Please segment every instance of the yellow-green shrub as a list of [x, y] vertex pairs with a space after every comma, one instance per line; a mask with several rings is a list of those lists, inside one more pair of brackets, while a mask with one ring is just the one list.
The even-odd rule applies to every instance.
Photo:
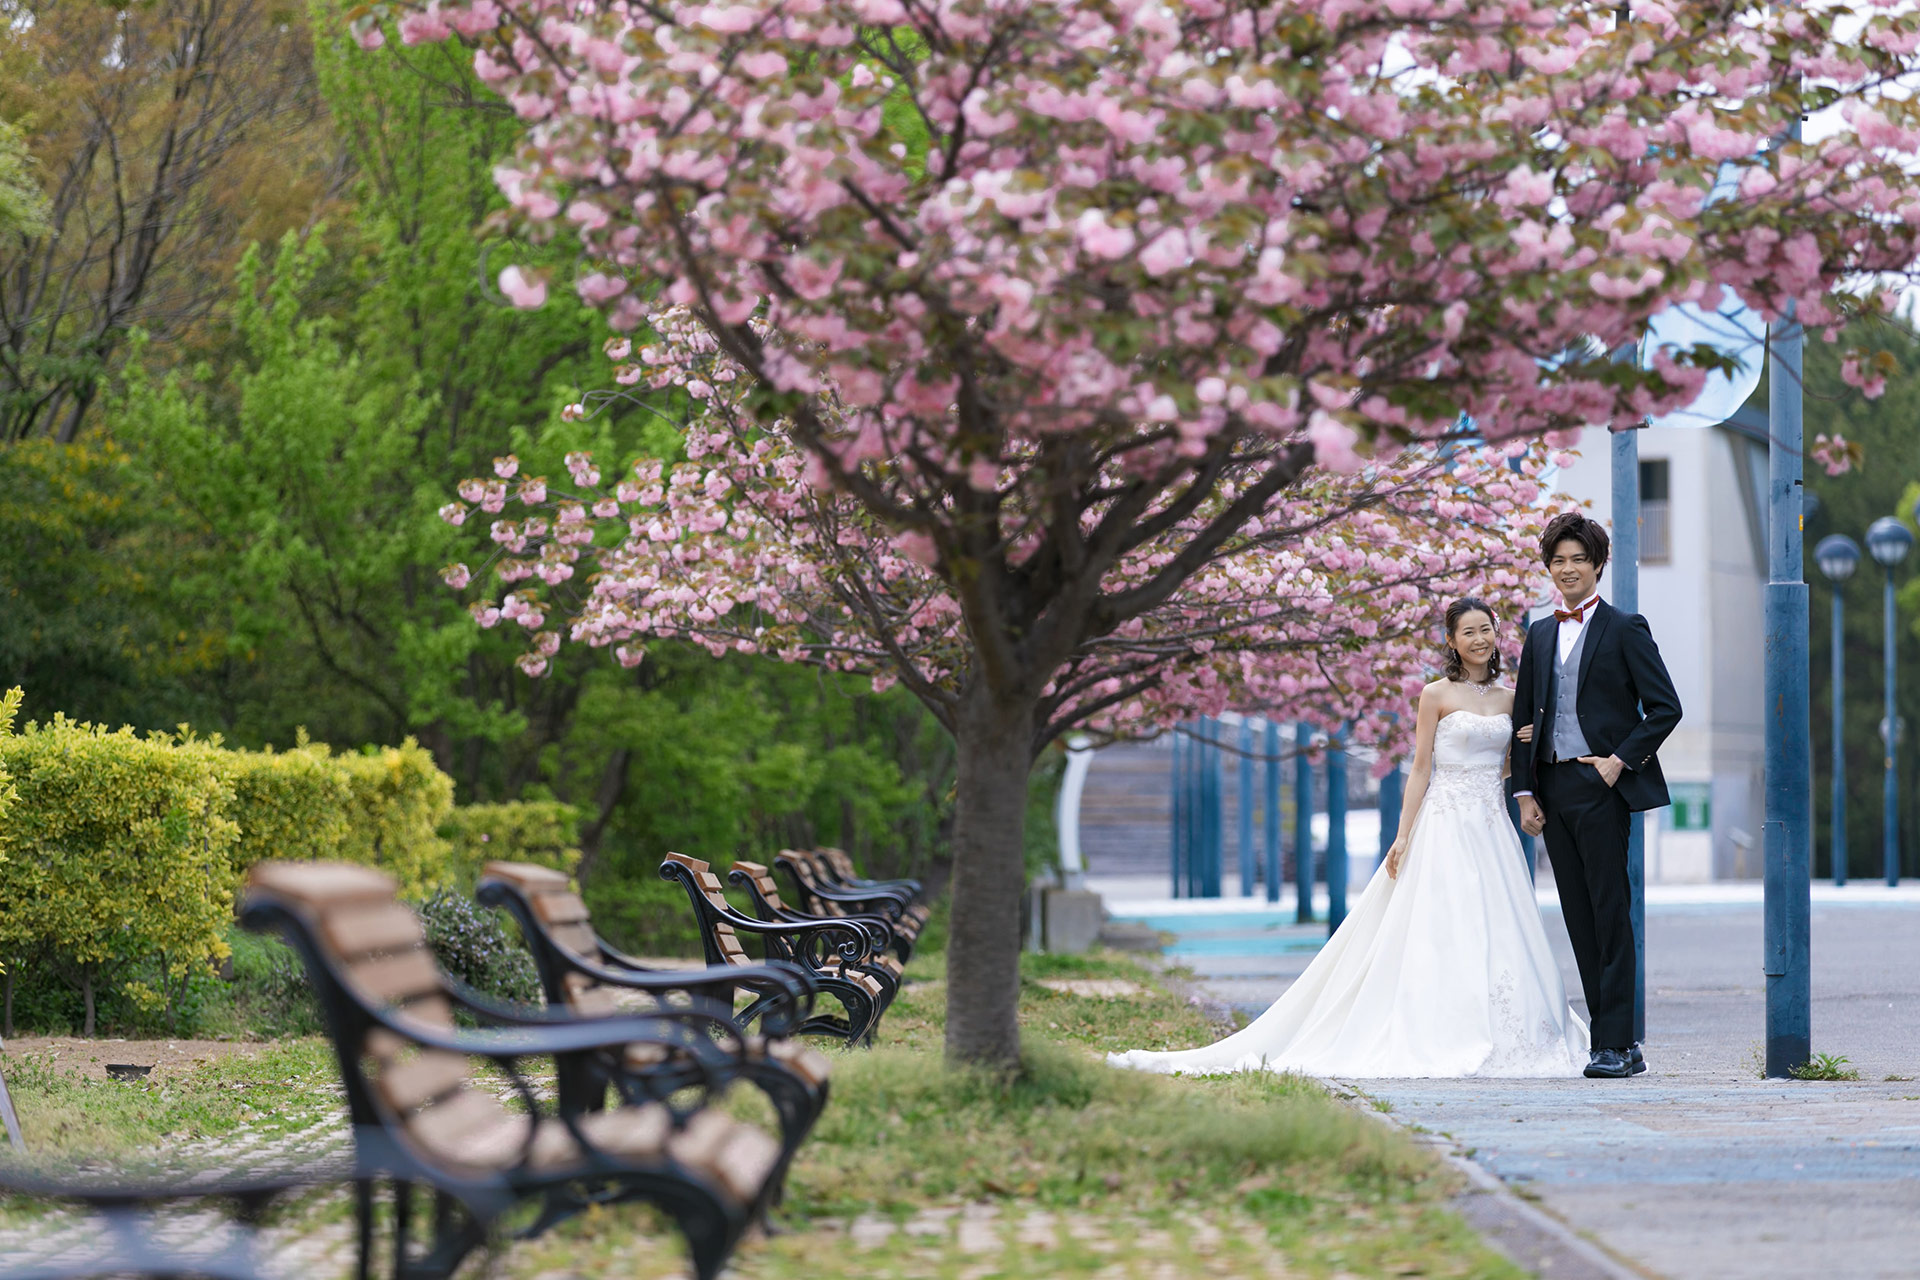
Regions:
[[331, 757], [343, 767], [347, 779], [346, 832], [337, 856], [384, 869], [401, 881], [405, 895], [419, 896], [449, 879], [449, 843], [438, 832], [452, 810], [453, 780], [437, 768], [430, 754], [409, 737], [401, 747]]
[[231, 856], [239, 832], [229, 813], [234, 791], [221, 770], [209, 767], [205, 744], [178, 745], [163, 737], [142, 738], [58, 718], [0, 739], [0, 768], [10, 775], [15, 797], [0, 822], [10, 854], [0, 870], [0, 953], [11, 963], [30, 956], [43, 959], [82, 992], [86, 1009], [85, 1034], [93, 1034], [95, 986], [119, 964], [142, 959], [156, 962], [164, 990], [131, 990], [143, 1003], [170, 1005], [194, 969], [227, 954], [223, 933], [232, 912]]
[[451, 846], [451, 867], [455, 881], [463, 888], [472, 884], [486, 861], [499, 860], [526, 862], [571, 872], [582, 858], [577, 846], [581, 812], [570, 804], [547, 800], [455, 806], [439, 830]]
[[[0, 865], [7, 861], [7, 840], [6, 813], [17, 794], [4, 765], [4, 761], [0, 759]], [[0, 740], [11, 736], [13, 723], [23, 698], [23, 690], [17, 686], [0, 697]], [[4, 956], [0, 956], [0, 974], [5, 974], [6, 969]]]
[[233, 849], [233, 868], [237, 876], [260, 859], [327, 860], [340, 858], [349, 835], [349, 813], [355, 797], [349, 769], [323, 745], [302, 741], [289, 751], [224, 751], [217, 762], [225, 770], [234, 791], [232, 814], [240, 833]]

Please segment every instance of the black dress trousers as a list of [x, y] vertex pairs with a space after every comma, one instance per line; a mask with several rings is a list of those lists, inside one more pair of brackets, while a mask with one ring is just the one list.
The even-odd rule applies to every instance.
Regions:
[[1627, 861], [1631, 813], [1626, 799], [1602, 780], [1594, 766], [1576, 761], [1540, 765], [1538, 772], [1540, 797], [1546, 820], [1544, 839], [1588, 1006], [1592, 1047], [1626, 1049], [1634, 1044], [1635, 951]]

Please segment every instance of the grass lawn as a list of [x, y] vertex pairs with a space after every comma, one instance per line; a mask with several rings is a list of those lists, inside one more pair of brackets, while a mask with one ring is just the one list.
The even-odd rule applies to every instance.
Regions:
[[[1184, 1081], [1107, 1069], [1099, 1056], [1111, 1048], [1196, 1046], [1219, 1032], [1141, 963], [1106, 952], [1089, 958], [1028, 956], [1022, 1003], [1030, 1065], [1015, 1084], [941, 1066], [944, 957], [917, 955], [875, 1050], [836, 1053], [833, 1101], [796, 1165], [776, 1236], [742, 1246], [734, 1271], [744, 1278], [955, 1277], [1414, 1276], [1517, 1277], [1523, 1274], [1490, 1252], [1445, 1206], [1452, 1175], [1400, 1135], [1335, 1101], [1311, 1081], [1266, 1075]], [[143, 1086], [73, 1078], [13, 1055], [3, 1061], [36, 1154], [88, 1162], [166, 1163], [183, 1142], [204, 1153], [227, 1143], [298, 1142], [324, 1132], [339, 1105], [325, 1043], [299, 1040], [221, 1059]], [[680, 1248], [643, 1206], [597, 1212], [496, 1254], [492, 1274], [522, 1280], [683, 1275]], [[303, 1274], [343, 1273], [350, 1248], [340, 1193], [321, 1193], [282, 1230], [301, 1252]], [[0, 1205], [0, 1263], [33, 1207]], [[1088, 996], [1040, 985], [1063, 980], [1075, 990], [1122, 991]]]

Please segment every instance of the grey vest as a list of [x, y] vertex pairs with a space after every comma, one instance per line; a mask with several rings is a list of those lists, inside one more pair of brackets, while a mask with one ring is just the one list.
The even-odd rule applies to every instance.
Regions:
[[[1577, 710], [1580, 665], [1585, 644], [1593, 626], [1589, 619], [1565, 660], [1557, 664], [1555, 709], [1551, 746], [1553, 758], [1558, 761], [1572, 761], [1592, 753], [1580, 727]], [[1552, 637], [1553, 651], [1557, 655], [1557, 637]]]

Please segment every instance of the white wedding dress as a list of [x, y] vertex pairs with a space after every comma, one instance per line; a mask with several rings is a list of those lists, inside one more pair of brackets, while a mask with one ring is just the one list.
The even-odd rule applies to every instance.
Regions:
[[1518, 839], [1507, 813], [1501, 776], [1511, 726], [1509, 715], [1454, 711], [1436, 725], [1431, 782], [1412, 829], [1398, 880], [1378, 870], [1341, 926], [1293, 985], [1256, 1022], [1213, 1045], [1187, 1051], [1110, 1053], [1110, 1064], [1157, 1072], [1196, 1075], [1262, 1069], [1331, 1077], [1552, 1077], [1580, 1075], [1588, 1059], [1588, 1028], [1568, 1007], [1563, 981], [1546, 938]]

